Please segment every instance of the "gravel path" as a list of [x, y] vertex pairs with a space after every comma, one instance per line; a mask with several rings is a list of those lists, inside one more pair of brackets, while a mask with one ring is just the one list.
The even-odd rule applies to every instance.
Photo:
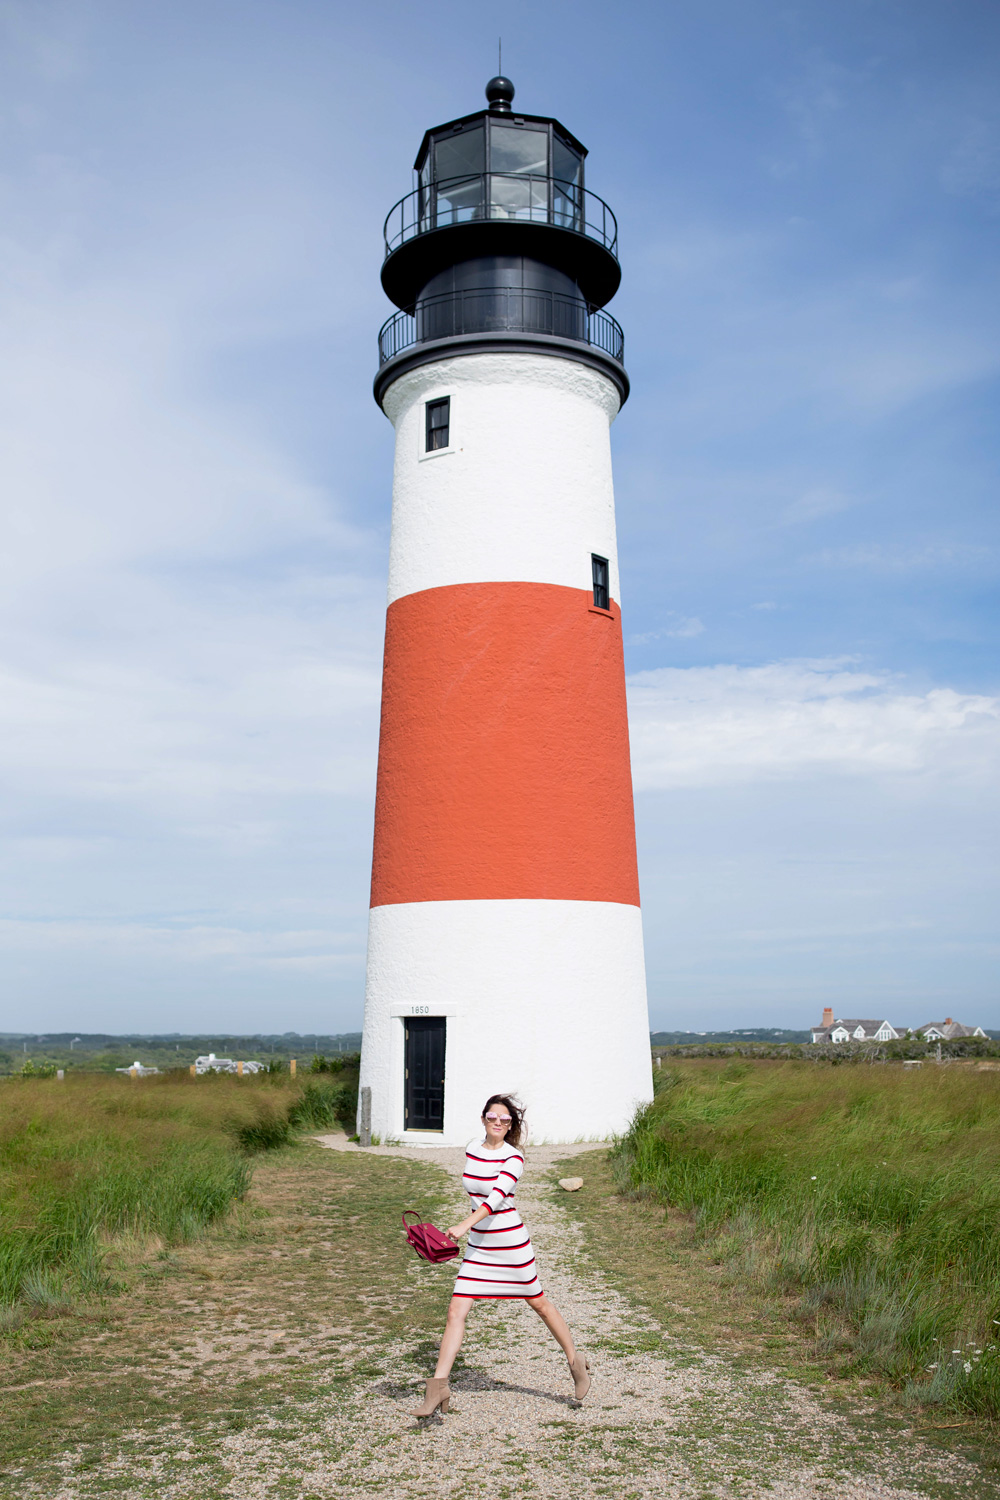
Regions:
[[[531, 1147], [516, 1197], [535, 1244], [543, 1287], [563, 1312], [591, 1362], [594, 1384], [582, 1407], [575, 1403], [563, 1355], [536, 1315], [520, 1302], [481, 1303], [470, 1312], [465, 1349], [452, 1378], [453, 1403], [449, 1415], [418, 1422], [412, 1415], [436, 1351], [421, 1334], [392, 1344], [386, 1335], [367, 1337], [344, 1383], [328, 1379], [305, 1401], [299, 1395], [252, 1412], [240, 1431], [219, 1427], [207, 1445], [173, 1418], [124, 1432], [96, 1470], [81, 1463], [70, 1442], [58, 1467], [61, 1478], [31, 1481], [25, 1474], [10, 1493], [18, 1500], [345, 1500], [373, 1494], [401, 1500], [607, 1500], [720, 1500], [767, 1495], [777, 1500], [915, 1500], [1000, 1497], [994, 1478], [953, 1455], [931, 1448], [897, 1425], [884, 1437], [878, 1411], [843, 1411], [773, 1371], [746, 1368], [676, 1337], [612, 1287], [587, 1254], [582, 1228], [566, 1210], [567, 1196], [553, 1184], [552, 1165], [594, 1146]], [[467, 1212], [460, 1181], [464, 1151], [377, 1146], [362, 1155], [398, 1155], [435, 1164], [453, 1175], [455, 1218]], [[453, 1277], [454, 1266], [432, 1267], [412, 1256], [403, 1285], [373, 1288], [361, 1296], [360, 1318], [381, 1298], [403, 1307], [423, 1277]], [[221, 1337], [212, 1336], [213, 1379], [227, 1380]], [[342, 1135], [319, 1137], [321, 1145], [358, 1152]]]
[[[548, 1169], [592, 1145], [531, 1148], [517, 1198], [535, 1245], [544, 1289], [561, 1309], [590, 1358], [595, 1383], [582, 1408], [575, 1405], [564, 1357], [536, 1315], [518, 1303], [481, 1304], [470, 1313], [462, 1367], [452, 1377], [453, 1400], [450, 1415], [417, 1423], [409, 1413], [421, 1388], [405, 1365], [398, 1379], [379, 1378], [332, 1413], [316, 1403], [302, 1448], [299, 1495], [322, 1497], [376, 1493], [405, 1497], [543, 1497], [547, 1500], [605, 1496], [695, 1500], [714, 1496], [841, 1497], [845, 1500], [905, 1500], [915, 1496], [985, 1494], [982, 1473], [952, 1456], [924, 1447], [913, 1437], [880, 1438], [876, 1413], [842, 1416], [796, 1384], [766, 1371], [738, 1373], [728, 1361], [678, 1341], [613, 1288], [587, 1257], [580, 1228], [565, 1211]], [[269, 1438], [260, 1430], [252, 1442], [241, 1436], [227, 1457], [236, 1472], [232, 1493], [249, 1500], [274, 1494], [269, 1482], [256, 1479], [269, 1463]], [[442, 1166], [456, 1178], [456, 1218], [467, 1203], [459, 1185], [465, 1151], [419, 1148], [419, 1157]], [[357, 1151], [341, 1136], [319, 1139], [334, 1149]], [[375, 1147], [379, 1154], [417, 1155], [417, 1148]], [[412, 1274], [442, 1274], [415, 1260]]]

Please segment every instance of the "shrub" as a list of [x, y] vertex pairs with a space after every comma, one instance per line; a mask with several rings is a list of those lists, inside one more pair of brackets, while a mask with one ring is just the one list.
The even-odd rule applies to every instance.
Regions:
[[158, 1079], [112, 1081], [101, 1076], [57, 1085], [16, 1079], [3, 1084], [0, 1148], [0, 1303], [12, 1303], [28, 1292], [37, 1304], [37, 1288], [54, 1284], [51, 1272], [64, 1271], [79, 1287], [93, 1285], [103, 1243], [123, 1234], [157, 1235], [168, 1243], [186, 1241], [227, 1210], [249, 1185], [249, 1167], [230, 1138], [218, 1100], [199, 1100], [197, 1088]]
[[1000, 1077], [957, 1066], [906, 1072], [891, 1068], [817, 1069], [807, 1063], [678, 1062], [663, 1071], [654, 1103], [639, 1113], [612, 1155], [622, 1190], [652, 1198], [690, 1213], [693, 1230], [740, 1274], [767, 1290], [797, 1296], [797, 1315], [814, 1324], [826, 1350], [839, 1353], [849, 1367], [880, 1374], [928, 1398], [1000, 1416], [1000, 1364], [997, 1359], [1000, 1310]]
[[233, 1122], [233, 1133], [241, 1149], [248, 1154], [279, 1148], [290, 1143], [292, 1137], [290, 1111], [272, 1105], [261, 1109], [252, 1119], [241, 1122]]
[[291, 1144], [296, 1132], [353, 1123], [357, 1097], [356, 1076], [308, 1078], [303, 1088], [284, 1074], [190, 1076], [186, 1070], [143, 1079], [77, 1074], [56, 1085], [26, 1075], [0, 1082], [0, 1306], [22, 1301], [36, 1308], [59, 1305], [74, 1292], [98, 1290], [104, 1280], [103, 1257], [107, 1244], [124, 1235], [156, 1236], [168, 1244], [188, 1241], [226, 1213], [250, 1186], [252, 1154]]
[[289, 1114], [290, 1124], [301, 1129], [328, 1129], [338, 1124], [345, 1125], [355, 1119], [357, 1105], [357, 1081], [334, 1084], [310, 1080], [306, 1085], [299, 1099], [290, 1107]]
[[289, 1108], [289, 1123], [298, 1129], [319, 1129], [333, 1127], [339, 1119], [345, 1091], [345, 1086], [308, 1081], [299, 1098]]

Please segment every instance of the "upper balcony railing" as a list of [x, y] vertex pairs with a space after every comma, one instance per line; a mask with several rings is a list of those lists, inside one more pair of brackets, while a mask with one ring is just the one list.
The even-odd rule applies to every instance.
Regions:
[[386, 257], [412, 239], [440, 228], [473, 222], [496, 221], [544, 224], [573, 232], [595, 241], [617, 259], [617, 224], [612, 210], [596, 195], [576, 185], [551, 177], [516, 174], [485, 173], [425, 184], [404, 197], [389, 212], [384, 227]]
[[419, 300], [412, 313], [401, 311], [389, 318], [379, 332], [379, 366], [420, 343], [465, 336], [522, 333], [573, 341], [597, 349], [619, 364], [624, 362], [624, 337], [619, 323], [604, 310], [589, 311], [583, 299], [532, 288], [493, 286], [446, 293]]

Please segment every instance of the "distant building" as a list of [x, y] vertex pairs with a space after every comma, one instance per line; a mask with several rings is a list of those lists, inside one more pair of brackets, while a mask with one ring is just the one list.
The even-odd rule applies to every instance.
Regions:
[[898, 1039], [903, 1033], [891, 1025], [887, 1020], [861, 1019], [835, 1019], [832, 1008], [826, 1007], [820, 1026], [812, 1028], [812, 1043], [841, 1043], [853, 1041], [869, 1041], [884, 1042]]
[[160, 1070], [154, 1066], [144, 1066], [137, 1060], [130, 1066], [116, 1068], [115, 1071], [121, 1073], [141, 1077], [158, 1074]]
[[[885, 1042], [898, 1039], [908, 1033], [908, 1028], [895, 1028], [886, 1020], [848, 1019], [834, 1018], [833, 1009], [827, 1006], [824, 1010], [821, 1024], [811, 1029], [812, 1043], [840, 1043], [854, 1041]], [[986, 1038], [983, 1028], [963, 1025], [948, 1018], [944, 1021], [928, 1023], [915, 1029], [912, 1034], [929, 1042], [965, 1038]]]
[[213, 1054], [197, 1057], [195, 1064], [195, 1070], [198, 1075], [214, 1072], [235, 1074], [240, 1071], [244, 1074], [251, 1074], [263, 1071], [265, 1065], [256, 1061], [245, 1061], [241, 1064], [234, 1060], [227, 1058], [218, 1058]]
[[922, 1035], [926, 1041], [950, 1040], [970, 1037], [985, 1038], [985, 1032], [980, 1026], [970, 1027], [954, 1021], [950, 1018], [946, 1018], [943, 1022], [932, 1022], [916, 1028], [917, 1034]]

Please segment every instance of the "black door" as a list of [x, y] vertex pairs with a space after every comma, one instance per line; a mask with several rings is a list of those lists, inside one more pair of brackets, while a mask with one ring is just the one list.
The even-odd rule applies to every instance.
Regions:
[[405, 1019], [405, 1106], [404, 1129], [443, 1131], [446, 1019], [437, 1017]]

